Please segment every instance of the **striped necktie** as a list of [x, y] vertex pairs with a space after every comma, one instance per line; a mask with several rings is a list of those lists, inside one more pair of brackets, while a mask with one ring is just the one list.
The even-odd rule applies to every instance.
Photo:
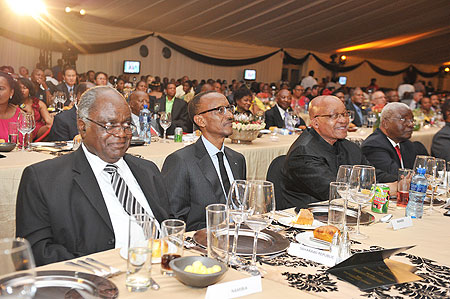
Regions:
[[129, 215], [134, 214], [141, 213], [145, 213], [145, 211], [139, 203], [132, 194], [124, 180], [117, 171], [118, 166], [114, 164], [107, 164], [104, 170], [111, 175], [111, 183], [117, 197], [124, 209]]

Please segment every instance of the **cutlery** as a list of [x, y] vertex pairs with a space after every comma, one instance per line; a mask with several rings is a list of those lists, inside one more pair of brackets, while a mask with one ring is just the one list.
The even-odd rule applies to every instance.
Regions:
[[65, 262], [66, 265], [69, 265], [83, 268], [88, 270], [92, 272], [96, 275], [101, 277], [105, 277], [103, 272], [97, 270], [93, 268], [80, 264], [79, 264], [72, 262]]
[[85, 261], [81, 260], [78, 260], [76, 263], [80, 265], [81, 264], [85, 265], [86, 266], [90, 267], [99, 271], [104, 274], [101, 276], [106, 277], [111, 277], [112, 275], [112, 273], [105, 270], [89, 263]]
[[319, 243], [323, 245], [330, 246], [331, 244], [331, 243], [324, 240], [319, 239], [314, 237], [310, 237], [310, 240], [314, 242]]
[[113, 267], [103, 263], [92, 258], [86, 258], [87, 261], [95, 263], [100, 265], [104, 267], [109, 269], [111, 274], [114, 276], [118, 275], [124, 272], [119, 269], [114, 267]]
[[297, 216], [293, 214], [282, 210], [278, 210], [276, 211], [275, 212], [275, 213], [281, 216], [286, 217], [293, 217]]
[[380, 223], [386, 223], [390, 221], [393, 216], [393, 214], [388, 214], [379, 219], [376, 223], [382, 222]]

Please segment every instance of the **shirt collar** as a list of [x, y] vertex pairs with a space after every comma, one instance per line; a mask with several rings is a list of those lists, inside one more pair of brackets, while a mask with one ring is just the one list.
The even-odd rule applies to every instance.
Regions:
[[219, 152], [224, 152], [224, 146], [222, 143], [222, 147], [220, 150], [216, 147], [202, 135], [201, 137], [204, 145], [210, 157], [216, 156], [215, 155]]
[[124, 167], [125, 162], [122, 157], [115, 163], [108, 163], [104, 161], [100, 158], [94, 154], [93, 154], [88, 150], [84, 144], [84, 143], [81, 144], [82, 148], [87, 159], [95, 175], [101, 174], [107, 164], [113, 164], [117, 165], [119, 169]]
[[397, 143], [391, 139], [386, 135], [387, 138], [394, 148], [397, 146], [399, 146], [400, 149], [400, 143]]

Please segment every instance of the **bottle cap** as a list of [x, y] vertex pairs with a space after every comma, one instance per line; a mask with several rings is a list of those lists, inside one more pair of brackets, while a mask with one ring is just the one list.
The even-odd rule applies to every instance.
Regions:
[[421, 167], [420, 166], [417, 170], [417, 173], [423, 175], [425, 175], [426, 171], [426, 169]]
[[145, 104], [144, 107], [144, 109], [148, 109], [148, 105]]

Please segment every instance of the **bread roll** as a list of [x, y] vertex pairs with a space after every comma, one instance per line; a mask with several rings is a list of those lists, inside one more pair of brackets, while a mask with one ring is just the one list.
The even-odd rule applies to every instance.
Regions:
[[339, 229], [334, 226], [330, 225], [326, 225], [328, 226], [321, 226], [315, 229], [314, 228], [313, 234], [315, 238], [326, 241], [331, 243], [334, 235], [337, 231], [340, 236], [340, 232]]

